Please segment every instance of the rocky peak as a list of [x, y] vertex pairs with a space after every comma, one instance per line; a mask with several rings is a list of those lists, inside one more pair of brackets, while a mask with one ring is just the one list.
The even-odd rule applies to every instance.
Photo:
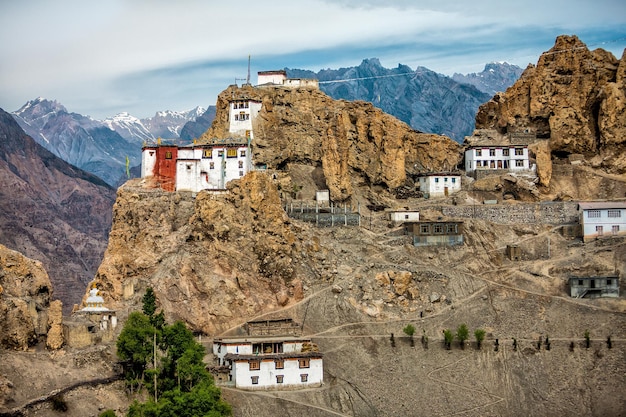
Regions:
[[[492, 128], [504, 133], [527, 128], [537, 132], [537, 138], [547, 140], [546, 150], [554, 157], [566, 157], [572, 154], [583, 154], [588, 163], [612, 173], [622, 173], [626, 171], [626, 87], [624, 75], [626, 68], [626, 53], [619, 61], [610, 53], [602, 49], [590, 51], [577, 36], [558, 36], [553, 47], [541, 55], [536, 66], [528, 66], [518, 81], [504, 93], [497, 94], [488, 102], [481, 106], [476, 117], [476, 128]], [[549, 184], [549, 177], [544, 176], [541, 183]]]
[[316, 186], [329, 189], [333, 201], [347, 201], [353, 196], [355, 184], [363, 182], [393, 189], [403, 186], [414, 174], [435, 170], [448, 170], [457, 166], [461, 155], [459, 145], [448, 137], [418, 132], [367, 102], [335, 100], [318, 90], [309, 89], [256, 88], [231, 86], [218, 96], [216, 115], [213, 125], [200, 140], [229, 137], [229, 102], [233, 99], [255, 99], [263, 102], [262, 108], [255, 121], [255, 134], [253, 146], [255, 164], [265, 164], [271, 169], [283, 170], [290, 164], [304, 164], [318, 169], [321, 174], [316, 179]]

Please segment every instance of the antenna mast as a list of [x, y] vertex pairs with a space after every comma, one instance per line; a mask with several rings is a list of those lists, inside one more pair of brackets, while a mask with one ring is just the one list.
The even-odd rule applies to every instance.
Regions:
[[246, 83], [249, 84], [250, 84], [250, 55], [249, 53], [248, 60], [248, 69]]

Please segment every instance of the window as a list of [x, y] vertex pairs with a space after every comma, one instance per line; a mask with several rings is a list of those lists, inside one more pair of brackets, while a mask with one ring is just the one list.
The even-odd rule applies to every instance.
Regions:
[[223, 150], [219, 150], [218, 153], [218, 157], [222, 157], [224, 156], [224, 152]]
[[251, 379], [253, 385], [257, 385], [258, 384], [259, 376], [252, 376]]
[[237, 157], [237, 149], [235, 148], [230, 148], [228, 149], [227, 150], [227, 157], [230, 158]]
[[489, 155], [491, 156], [495, 156], [496, 154], [496, 150], [494, 149], [489, 149]]
[[619, 225], [612, 225], [612, 233], [613, 235], [617, 235], [618, 234], [620, 229]]
[[596, 231], [598, 235], [599, 236], [603, 236], [603, 226], [596, 226]]
[[430, 225], [428, 224], [424, 224], [420, 225], [420, 234], [425, 235], [431, 234], [430, 233]]
[[299, 375], [301, 376], [301, 382], [307, 382], [308, 380], [308, 374], [303, 374]]
[[299, 368], [309, 368], [310, 366], [310, 359], [308, 358], [302, 358], [298, 360], [299, 362]]
[[518, 167], [523, 167], [524, 165], [524, 161], [522, 160], [516, 160], [515, 162], [515, 166]]
[[476, 156], [482, 156], [482, 150], [480, 149], [476, 149]]
[[260, 368], [260, 361], [256, 360], [254, 360], [249, 362], [249, 370], [259, 370]]
[[456, 183], [456, 178], [452, 177], [454, 178], [451, 178], [451, 181], [453, 184]]
[[278, 360], [275, 360], [275, 369], [284, 369], [284, 360], [280, 359], [276, 359]]
[[447, 234], [456, 234], [457, 232], [457, 225], [455, 224], [447, 224]]
[[621, 211], [619, 210], [608, 210], [607, 215], [610, 218], [617, 218], [621, 217]]
[[212, 158], [212, 149], [204, 149], [203, 152], [203, 158]]
[[245, 150], [241, 150], [240, 153], [240, 157], [244, 157], [246, 156], [246, 152]]
[[237, 114], [236, 113], [234, 117], [235, 121], [238, 121], [239, 119], [239, 115]]
[[167, 151], [165, 154], [165, 159], [172, 159], [172, 153], [171, 151]]
[[524, 149], [522, 148], [515, 148], [515, 154], [516, 156], [520, 156], [524, 155]]
[[238, 165], [240, 169], [243, 168], [243, 161], [239, 161]]
[[284, 375], [276, 375], [276, 381], [278, 384], [282, 384], [284, 379]]
[[437, 224], [433, 225], [433, 233], [436, 234], [443, 234], [444, 232], [444, 225], [442, 224]]
[[612, 285], [612, 281], [611, 279], [607, 279], [606, 281], [606, 285], [608, 286]]
[[214, 169], [214, 162], [210, 162], [210, 168], [211, 170]]
[[408, 220], [409, 219], [409, 215], [407, 214], [404, 215], [405, 220]]
[[503, 156], [509, 156], [509, 149], [503, 149], [502, 152]]
[[186, 164], [186, 168], [189, 172], [191, 170], [192, 166], [191, 164]]
[[590, 218], [600, 218], [601, 216], [601, 211], [599, 210], [590, 210], [586, 213], [588, 213], [587, 217]]
[[434, 179], [436, 184], [437, 183], [439, 182], [439, 178], [435, 177]]
[[578, 284], [579, 286], [583, 286], [583, 280], [578, 280]]

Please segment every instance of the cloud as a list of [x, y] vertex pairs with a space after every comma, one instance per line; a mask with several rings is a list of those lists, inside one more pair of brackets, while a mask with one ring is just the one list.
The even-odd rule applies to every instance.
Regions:
[[288, 67], [315, 70], [358, 65], [362, 59], [377, 57], [387, 68], [402, 63], [412, 67], [423, 66], [442, 73], [479, 71], [488, 61], [504, 60], [521, 65], [536, 61], [540, 53], [550, 48], [556, 36], [563, 33], [575, 33], [590, 46], [621, 38], [621, 42], [610, 43], [619, 53], [626, 43], [626, 2], [609, 0], [557, 2], [532, 0], [528, 2], [423, 0], [419, 2], [404, 0], [372, 1], [277, 0], [270, 3], [244, 0], [233, 3], [198, 0], [171, 1], [159, 0], [110, 0], [105, 2], [70, 0], [59, 2], [34, 0], [27, 2], [1, 2], [0, 7], [0, 37], [12, 40], [1, 44], [0, 78], [1, 105], [13, 111], [27, 100], [41, 95], [58, 100], [72, 110], [102, 118], [118, 111], [129, 111], [143, 118], [163, 108], [184, 109], [213, 103], [216, 95], [235, 79], [247, 76], [247, 55], [252, 54], [253, 76], [258, 70]]

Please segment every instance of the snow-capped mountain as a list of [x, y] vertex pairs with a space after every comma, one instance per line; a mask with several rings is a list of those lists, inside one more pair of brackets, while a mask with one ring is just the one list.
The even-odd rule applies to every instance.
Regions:
[[474, 86], [479, 90], [493, 96], [497, 92], [503, 92], [515, 82], [521, 76], [523, 69], [516, 65], [510, 64], [506, 62], [492, 62], [485, 65], [484, 70], [478, 73], [472, 73], [464, 75], [456, 73], [451, 77], [457, 82]]
[[116, 132], [110, 129], [100, 121], [75, 113], [68, 112], [66, 108], [59, 103], [39, 97], [29, 101], [12, 115], [25, 132], [46, 149], [65, 161], [84, 170], [96, 175], [111, 185], [115, 185], [125, 176], [126, 156], [132, 165], [139, 164], [141, 155], [141, 147], [134, 143], [130, 143]]
[[155, 116], [149, 118], [139, 119], [125, 112], [116, 115], [110, 118], [105, 119], [103, 123], [129, 141], [141, 143], [154, 141], [160, 137], [166, 139], [180, 138], [180, 134], [183, 127], [187, 122], [194, 121], [205, 112], [204, 108], [199, 106], [191, 110], [179, 112], [169, 110], [156, 112]]
[[156, 139], [147, 127], [142, 123], [141, 119], [133, 116], [126, 112], [122, 112], [112, 117], [103, 120], [103, 124], [107, 126], [110, 129], [117, 132], [121, 136], [129, 142], [138, 143], [154, 141]]

